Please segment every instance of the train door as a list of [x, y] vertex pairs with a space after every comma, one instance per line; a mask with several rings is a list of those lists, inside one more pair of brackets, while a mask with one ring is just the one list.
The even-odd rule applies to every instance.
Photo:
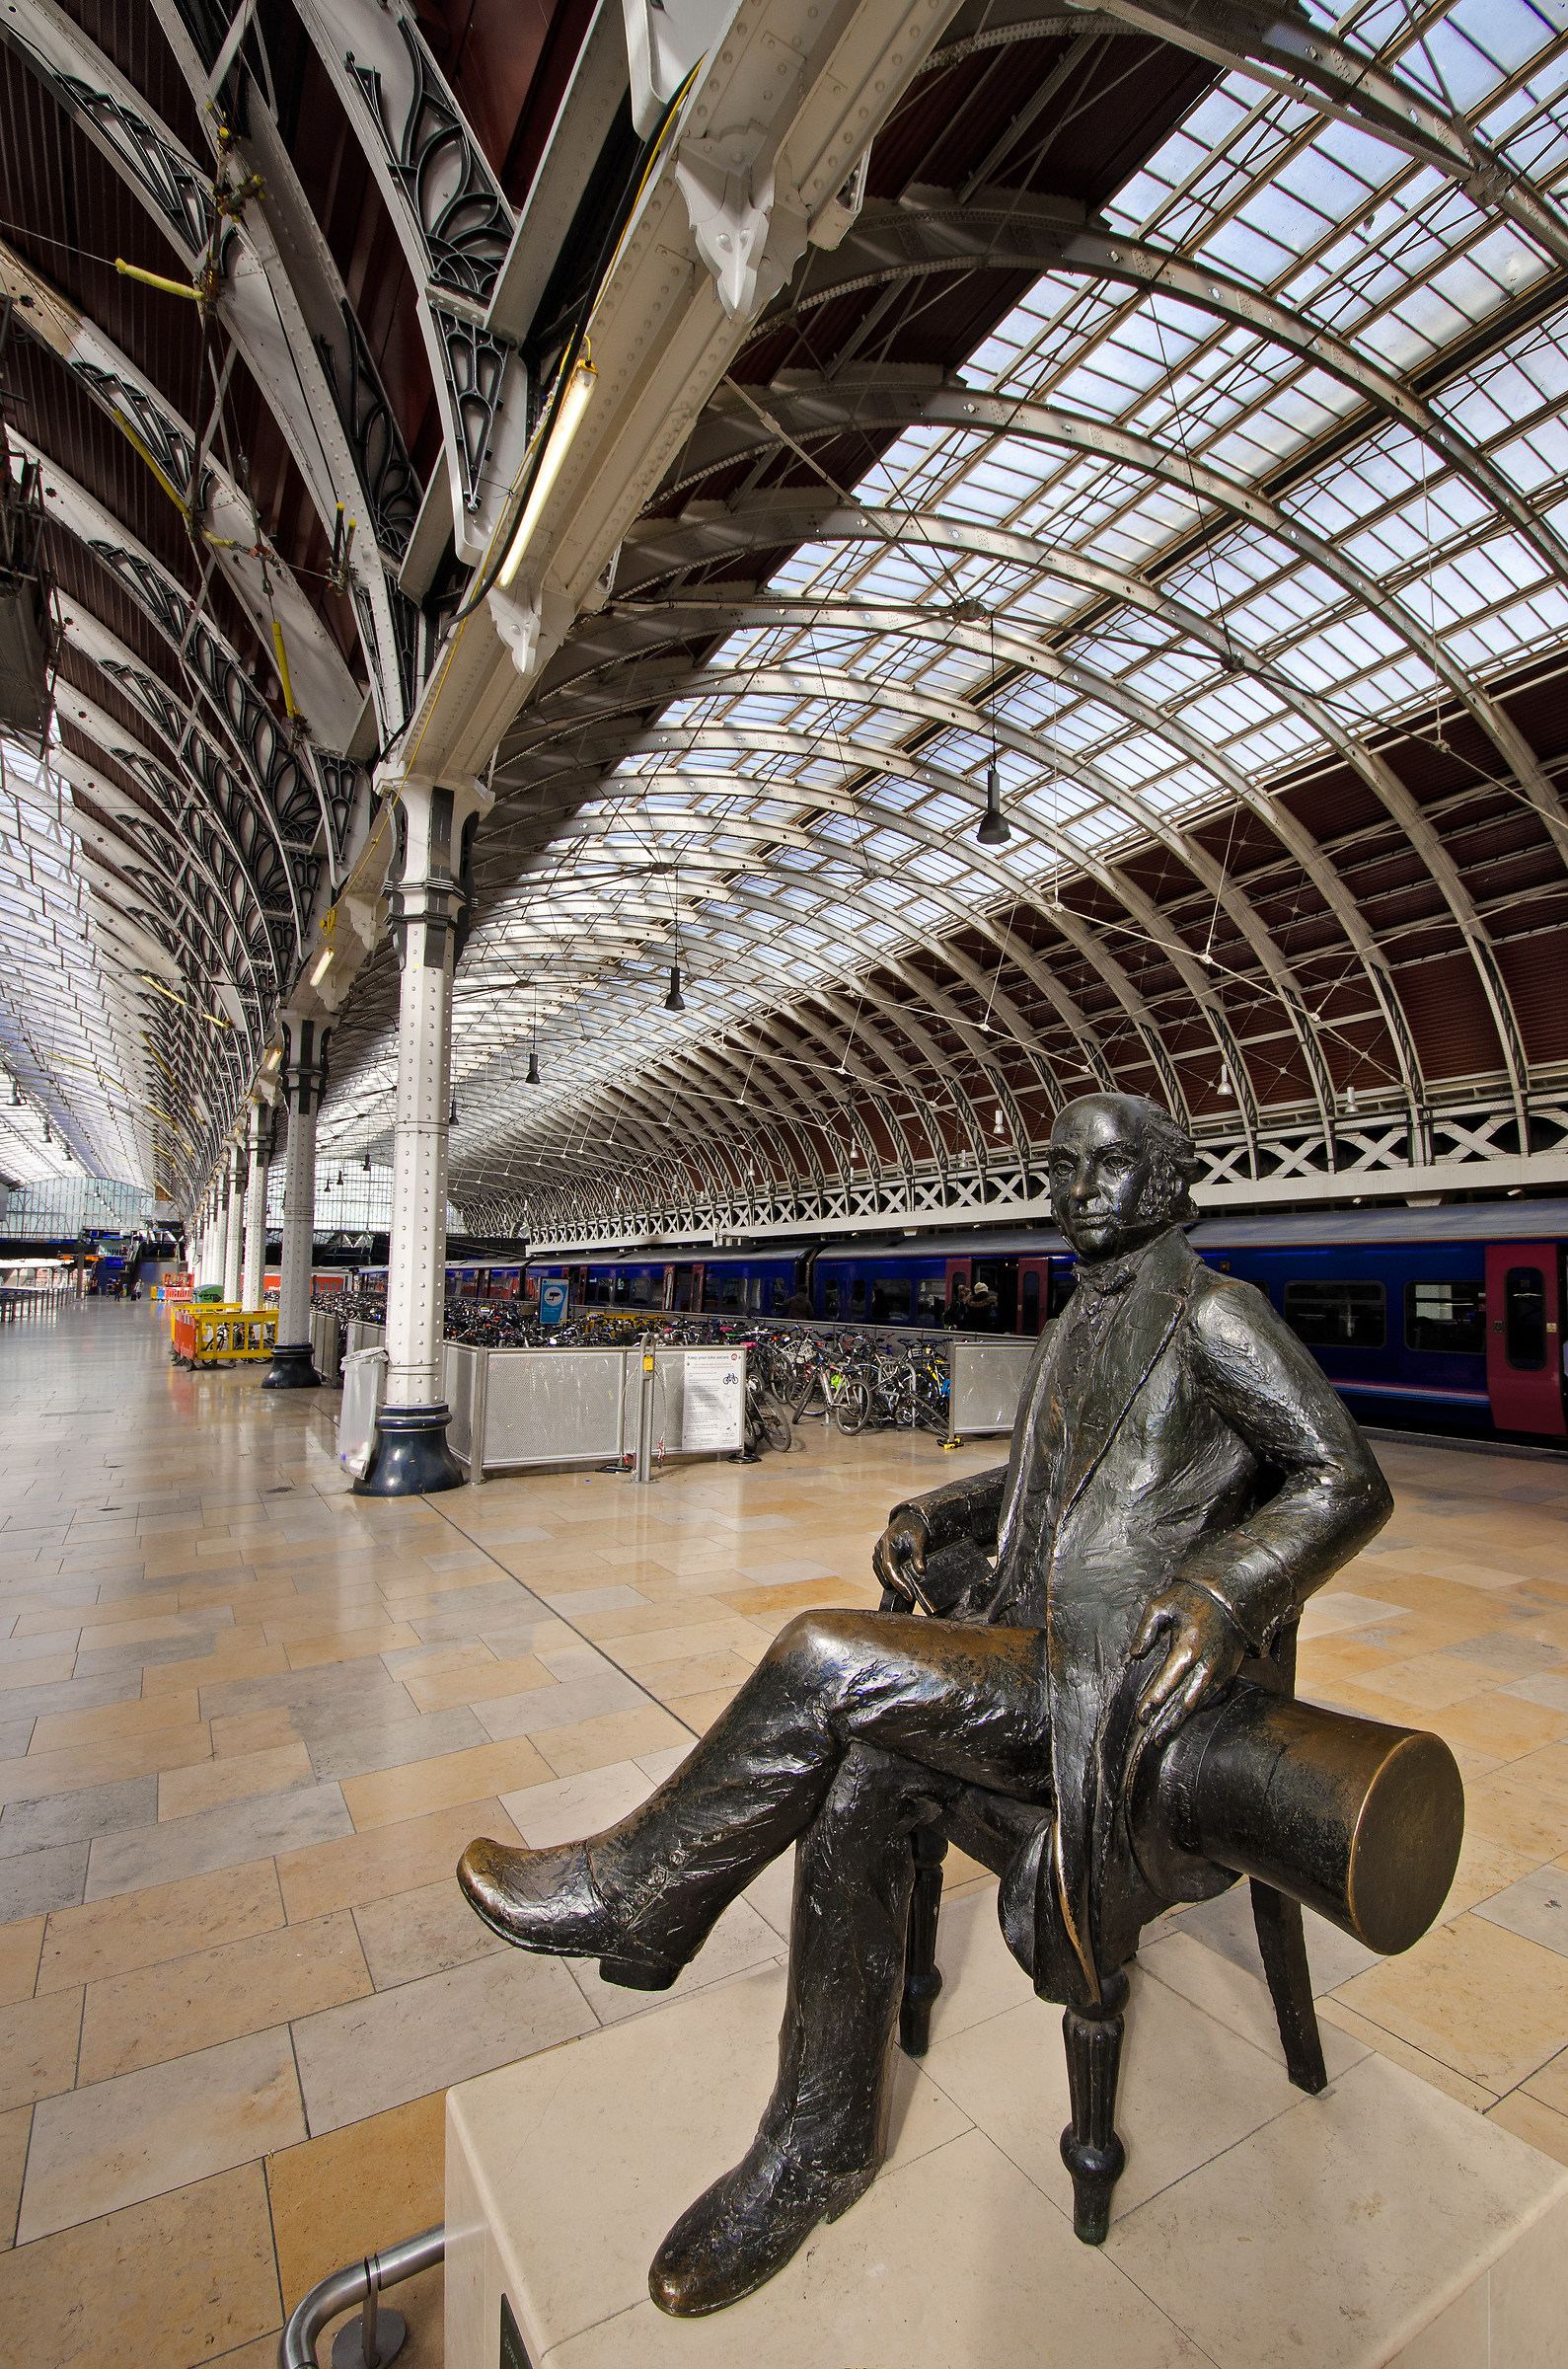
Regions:
[[663, 1270], [663, 1288], [661, 1306], [664, 1312], [673, 1312], [676, 1306], [676, 1287], [677, 1267], [666, 1264]]
[[689, 1270], [690, 1278], [690, 1310], [695, 1314], [702, 1312], [704, 1303], [705, 1267], [704, 1262], [694, 1262]]
[[1046, 1316], [1049, 1294], [1050, 1257], [1027, 1257], [1018, 1261], [1018, 1316], [1016, 1330], [1024, 1337], [1037, 1338]]
[[997, 1306], [997, 1331], [1010, 1334], [1015, 1332], [1018, 1292], [1018, 1262], [1014, 1258], [1001, 1259], [976, 1259], [971, 1262], [974, 1281], [985, 1283], [994, 1295]]
[[1493, 1420], [1500, 1429], [1555, 1436], [1568, 1436], [1564, 1415], [1561, 1309], [1557, 1245], [1510, 1243], [1486, 1246], [1487, 1382]]
[[955, 1282], [961, 1280], [967, 1287], [971, 1282], [971, 1260], [967, 1258], [950, 1259], [946, 1260], [945, 1278], [945, 1305], [950, 1306], [952, 1302]]

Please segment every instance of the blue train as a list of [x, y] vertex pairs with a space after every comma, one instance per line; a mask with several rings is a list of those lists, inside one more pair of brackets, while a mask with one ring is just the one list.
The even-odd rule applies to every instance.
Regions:
[[[1206, 1217], [1189, 1237], [1205, 1261], [1263, 1289], [1364, 1421], [1549, 1441], [1568, 1440], [1564, 1391], [1564, 1254], [1568, 1247], [1568, 1199], [1520, 1199], [1424, 1208], [1390, 1206], [1279, 1216]], [[693, 1311], [772, 1319], [803, 1295], [817, 1321], [917, 1326], [938, 1325], [957, 1279], [991, 1286], [1001, 1332], [1031, 1337], [1064, 1307], [1076, 1284], [1076, 1261], [1059, 1233], [1042, 1230], [838, 1241], [750, 1252], [643, 1253], [581, 1262], [531, 1261], [523, 1289], [533, 1297], [544, 1275], [569, 1280], [573, 1307]]]

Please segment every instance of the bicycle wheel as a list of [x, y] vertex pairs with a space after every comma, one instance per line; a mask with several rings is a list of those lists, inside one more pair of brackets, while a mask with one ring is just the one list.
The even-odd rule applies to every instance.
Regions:
[[772, 1393], [764, 1392], [758, 1411], [762, 1432], [768, 1446], [780, 1453], [788, 1453], [792, 1443], [792, 1428], [786, 1413]]
[[870, 1391], [864, 1383], [854, 1381], [847, 1383], [835, 1409], [835, 1419], [840, 1430], [845, 1436], [854, 1436], [862, 1429], [870, 1413]]

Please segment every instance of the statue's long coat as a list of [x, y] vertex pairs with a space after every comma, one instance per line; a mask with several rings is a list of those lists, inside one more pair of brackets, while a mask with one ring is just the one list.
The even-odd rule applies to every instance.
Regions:
[[1133, 1707], [1169, 1640], [1136, 1662], [1129, 1651], [1148, 1603], [1176, 1577], [1199, 1584], [1231, 1612], [1253, 1656], [1263, 1656], [1311, 1592], [1383, 1526], [1392, 1500], [1368, 1444], [1319, 1368], [1258, 1290], [1203, 1266], [1175, 1228], [1145, 1252], [1124, 1288], [1106, 1301], [1096, 1326], [1076, 1303], [1043, 1339], [1025, 1378], [1008, 1465], [914, 1500], [929, 1528], [928, 1570], [962, 1582], [946, 1616], [1042, 1629], [1046, 1636], [1042, 1796], [1048, 1784], [1053, 1809], [1003, 1880], [1001, 1910], [1009, 1943], [1046, 1996], [1077, 2005], [1097, 1998], [1099, 1979], [1132, 1953], [1140, 1926], [1162, 1905], [1143, 1881], [1128, 1833], [1125, 1799], [1138, 1733]]

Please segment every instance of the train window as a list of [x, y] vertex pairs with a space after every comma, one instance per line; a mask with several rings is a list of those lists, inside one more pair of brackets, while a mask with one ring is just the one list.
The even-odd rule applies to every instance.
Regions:
[[1022, 1309], [1020, 1329], [1023, 1335], [1030, 1337], [1037, 1337], [1039, 1332], [1040, 1277], [1037, 1271], [1032, 1270], [1025, 1273], [1022, 1280]]
[[1408, 1282], [1405, 1287], [1405, 1346], [1414, 1351], [1485, 1353], [1485, 1290], [1480, 1282]]
[[744, 1278], [727, 1273], [722, 1279], [720, 1299], [720, 1307], [724, 1310], [734, 1310], [740, 1308], [744, 1301]]
[[750, 1279], [747, 1288], [747, 1298], [749, 1310], [754, 1313], [760, 1313], [762, 1308], [763, 1284], [764, 1279], [759, 1275]]
[[852, 1280], [849, 1314], [853, 1317], [864, 1319], [866, 1306], [866, 1280], [861, 1277]]
[[650, 1306], [654, 1298], [654, 1280], [648, 1273], [642, 1272], [635, 1275], [632, 1280], [631, 1297], [633, 1303], [641, 1306]]
[[1539, 1267], [1522, 1266], [1506, 1270], [1504, 1287], [1505, 1356], [1510, 1369], [1537, 1372], [1547, 1364], [1545, 1277]]
[[945, 1285], [941, 1275], [921, 1277], [918, 1288], [917, 1318], [919, 1322], [933, 1326], [940, 1326], [945, 1302]]
[[872, 1287], [871, 1321], [875, 1323], [905, 1322], [910, 1317], [911, 1285], [907, 1278], [878, 1278]]
[[1386, 1345], [1385, 1290], [1381, 1282], [1311, 1281], [1285, 1284], [1284, 1311], [1287, 1322], [1306, 1343], [1312, 1346], [1378, 1348]]
[[1079, 1280], [1077, 1267], [1060, 1268], [1053, 1258], [1049, 1281], [1048, 1316], [1054, 1320], [1064, 1312], [1076, 1289]]
[[839, 1304], [840, 1286], [838, 1278], [829, 1276], [824, 1280], [824, 1314], [830, 1318], [836, 1318], [840, 1312]]

